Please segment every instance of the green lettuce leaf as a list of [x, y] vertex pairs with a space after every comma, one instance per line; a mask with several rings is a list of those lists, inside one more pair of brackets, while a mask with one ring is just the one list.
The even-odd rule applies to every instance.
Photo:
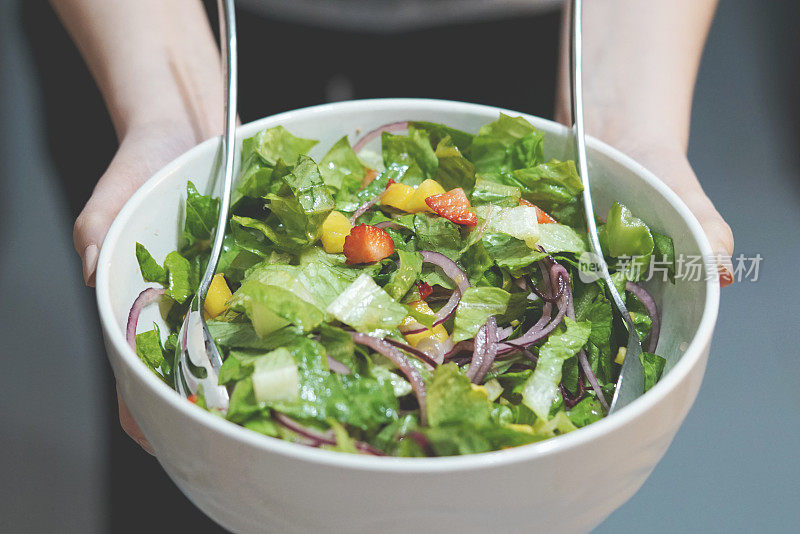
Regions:
[[540, 235], [538, 244], [551, 254], [567, 252], [579, 255], [587, 250], [587, 246], [584, 238], [571, 227], [557, 223], [539, 224], [539, 231]]
[[438, 168], [435, 176], [436, 180], [446, 190], [450, 190], [456, 188], [462, 188], [468, 196], [472, 192], [475, 182], [475, 167], [459, 150], [448, 136], [439, 142], [436, 148], [435, 154], [438, 159]]
[[600, 420], [606, 415], [598, 399], [593, 396], [587, 396], [571, 409], [567, 411], [567, 415], [572, 423], [579, 428]]
[[422, 258], [420, 254], [416, 252], [412, 252], [398, 249], [397, 252], [400, 262], [400, 266], [392, 275], [388, 284], [383, 288], [394, 300], [400, 300], [409, 290], [420, 276], [422, 271]]
[[473, 206], [488, 205], [506, 207], [518, 206], [521, 196], [521, 192], [519, 187], [504, 184], [488, 179], [484, 176], [478, 175], [471, 196], [471, 202]]
[[616, 258], [624, 257], [635, 258], [634, 262], [642, 267], [647, 267], [654, 248], [654, 240], [649, 228], [642, 220], [634, 216], [628, 208], [619, 202], [615, 202], [608, 213], [606, 223], [600, 228], [598, 233], [601, 244], [605, 253], [610, 256]]
[[413, 128], [426, 132], [429, 136], [432, 148], [438, 146], [441, 141], [447, 137], [449, 137], [452, 143], [462, 152], [467, 151], [472, 143], [474, 135], [442, 124], [420, 121], [412, 121], [408, 123]]
[[272, 285], [265, 285], [254, 281], [244, 285], [236, 292], [247, 297], [244, 305], [246, 312], [259, 336], [264, 337], [290, 324], [294, 324], [304, 332], [310, 331], [322, 322], [325, 317], [324, 313], [314, 305], [301, 298], [295, 293], [290, 290]]
[[347, 135], [338, 140], [320, 162], [319, 167], [325, 185], [338, 191], [336, 198], [347, 198], [360, 189], [361, 183], [366, 173], [366, 169], [352, 149], [347, 137]]
[[163, 285], [167, 285], [167, 274], [165, 269], [158, 264], [143, 245], [137, 242], [135, 252], [136, 257], [143, 279], [148, 282], [155, 282]]
[[482, 241], [483, 247], [490, 258], [500, 267], [508, 269], [512, 275], [517, 276], [525, 273], [531, 265], [547, 256], [548, 254], [537, 249], [533, 249], [524, 242], [507, 234], [497, 233], [488, 233], [483, 236]]
[[250, 323], [236, 323], [213, 320], [209, 320], [207, 324], [212, 337], [219, 347], [241, 349], [250, 349], [264, 351], [270, 351], [291, 342], [303, 334], [299, 328], [292, 326], [288, 326], [275, 331], [263, 338], [258, 336]]
[[165, 351], [161, 344], [160, 333], [158, 326], [154, 324], [154, 329], [149, 331], [143, 332], [136, 335], [135, 342], [137, 356], [152, 370], [163, 379], [169, 383], [169, 378], [172, 366], [166, 357]]
[[319, 141], [300, 138], [293, 135], [281, 125], [258, 132], [255, 136], [245, 139], [242, 144], [242, 160], [247, 161], [253, 155], [259, 156], [264, 163], [274, 167], [279, 160], [289, 163], [294, 163], [299, 156], [307, 154]]
[[639, 357], [644, 369], [644, 375], [645, 379], [644, 384], [644, 390], [645, 392], [652, 388], [660, 379], [662, 375], [666, 361], [665, 359], [655, 354], [646, 352], [642, 352]]
[[219, 210], [219, 200], [210, 196], [199, 194], [193, 183], [188, 180], [187, 185], [187, 197], [185, 207], [185, 217], [183, 233], [184, 241], [184, 249], [201, 247], [203, 243], [210, 240], [216, 227]]
[[501, 113], [497, 120], [482, 127], [470, 146], [469, 157], [476, 167], [478, 173], [488, 173], [508, 171], [518, 168], [531, 167], [541, 162], [542, 142], [542, 137], [531, 124], [521, 117], [511, 117]]
[[562, 326], [552, 333], [539, 351], [539, 358], [534, 372], [526, 382], [522, 393], [522, 402], [535, 413], [538, 418], [548, 421], [551, 408], [558, 395], [558, 386], [561, 381], [563, 364], [569, 358], [576, 355], [586, 343], [592, 330], [589, 322], [576, 322], [569, 318], [565, 318]]
[[428, 422], [430, 426], [437, 426], [446, 424], [463, 423], [474, 425], [481, 425], [490, 423], [491, 405], [487, 397], [483, 392], [473, 389], [470, 381], [459, 369], [455, 363], [447, 363], [436, 368], [427, 389], [427, 408]]
[[195, 274], [189, 261], [175, 250], [167, 255], [164, 261], [164, 267], [167, 273], [168, 284], [167, 285], [167, 294], [175, 301], [179, 304], [184, 304], [193, 296], [197, 285], [194, 281]]
[[490, 316], [499, 316], [504, 314], [509, 301], [510, 295], [507, 291], [494, 287], [470, 287], [463, 294], [455, 315], [455, 328], [453, 332], [453, 341], [457, 342], [474, 337]]
[[406, 316], [407, 312], [405, 307], [397, 302], [366, 273], [361, 275], [327, 307], [327, 312], [340, 321], [363, 333], [375, 333], [380, 334], [395, 329]]
[[484, 392], [473, 389], [469, 380], [453, 362], [437, 367], [428, 386], [428, 419], [429, 427], [424, 432], [438, 456], [483, 452], [530, 443], [542, 438], [526, 432], [521, 432], [498, 423], [492, 415], [495, 407]]
[[553, 160], [549, 162], [540, 164], [534, 167], [525, 168], [514, 171], [506, 178], [510, 184], [519, 187], [525, 199], [548, 211], [554, 206], [570, 203], [578, 199], [578, 194], [583, 191], [582, 183], [573, 161], [564, 161]]
[[460, 230], [455, 224], [442, 217], [421, 213], [417, 213], [414, 218], [414, 230], [416, 234], [416, 241], [418, 250], [429, 250], [439, 252], [447, 256], [454, 261], [458, 259], [462, 244]]
[[301, 156], [293, 171], [282, 177], [284, 185], [277, 194], [270, 194], [265, 197], [269, 200], [269, 208], [282, 224], [282, 229], [289, 237], [299, 237], [309, 243], [314, 242], [319, 236], [321, 223], [335, 207], [335, 203], [323, 181], [316, 163], [310, 158], [306, 156]]
[[382, 132], [382, 153], [384, 165], [388, 168], [392, 164], [397, 164], [417, 167], [422, 173], [422, 178], [435, 178], [438, 165], [438, 159], [431, 145], [429, 136], [425, 131], [410, 127], [407, 135], [394, 135], [387, 132]]
[[673, 284], [675, 280], [675, 257], [673, 240], [668, 236], [652, 231], [651, 232], [654, 243], [654, 260], [658, 262], [657, 268], [666, 268], [667, 272], [667, 277]]

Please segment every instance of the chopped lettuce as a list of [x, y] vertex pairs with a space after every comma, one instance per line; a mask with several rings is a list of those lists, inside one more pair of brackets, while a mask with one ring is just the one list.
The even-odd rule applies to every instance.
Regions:
[[522, 394], [522, 402], [535, 413], [538, 418], [548, 421], [551, 408], [556, 399], [558, 392], [558, 385], [561, 381], [562, 366], [567, 359], [577, 354], [580, 349], [586, 344], [591, 331], [591, 325], [587, 322], [577, 322], [565, 317], [563, 324], [548, 339], [539, 352], [538, 361], [534, 372], [526, 382]]
[[426, 178], [435, 178], [438, 165], [438, 159], [431, 145], [429, 135], [423, 130], [419, 130], [411, 126], [407, 135], [394, 135], [383, 131], [382, 138], [382, 152], [384, 165], [388, 168], [392, 164], [408, 165], [422, 173], [419, 182]]
[[327, 307], [327, 312], [343, 323], [348, 325], [360, 332], [376, 335], [385, 334], [389, 331], [395, 329], [407, 315], [406, 308], [397, 302], [367, 274], [362, 274]]
[[167, 284], [167, 274], [165, 269], [159, 265], [143, 245], [137, 242], [136, 245], [136, 256], [143, 279], [148, 282], [154, 282], [163, 284]]
[[474, 337], [481, 328], [491, 316], [498, 316], [504, 314], [509, 301], [510, 295], [507, 291], [494, 287], [470, 287], [463, 294], [455, 315], [455, 327], [453, 333], [453, 341], [457, 342]]
[[[524, 118], [502, 115], [473, 134], [441, 124], [411, 121], [407, 133], [383, 133], [380, 153], [354, 152], [345, 134], [317, 161], [308, 154], [318, 141], [298, 137], [279, 125], [243, 140], [241, 170], [217, 268], [233, 293], [221, 314], [205, 320], [224, 362], [216, 378], [231, 396], [225, 418], [253, 431], [283, 440], [309, 442], [276, 415], [283, 414], [311, 431], [326, 432], [334, 439], [312, 445], [362, 455], [370, 446], [395, 456], [440, 456], [491, 451], [551, 438], [587, 425], [606, 416], [596, 391], [586, 387], [588, 371], [594, 375], [606, 398], [613, 393], [620, 367], [615, 358], [627, 334], [603, 282], [584, 282], [578, 275], [580, 255], [587, 250], [581, 181], [573, 161], [545, 160], [543, 135]], [[166, 288], [160, 311], [169, 330], [164, 342], [158, 327], [135, 336], [138, 359], [171, 385], [178, 332], [206, 265], [219, 211], [219, 200], [202, 194], [188, 182], [179, 246], [159, 263], [140, 242], [134, 251], [143, 280]], [[632, 255], [640, 268], [652, 257], [672, 281], [675, 273], [675, 246], [670, 237], [654, 232], [622, 204], [614, 204], [601, 228], [602, 247], [611, 261], [612, 281], [625, 298], [625, 283], [639, 276], [624, 261]], [[435, 212], [409, 212], [374, 202], [392, 180], [416, 188], [425, 178], [437, 181], [446, 191], [462, 187], [478, 220], [476, 226], [460, 225]], [[573, 312], [545, 338], [518, 351], [514, 342], [540, 320], [545, 306], [528, 284], [544, 289], [541, 266], [546, 271], [554, 260], [569, 270]], [[341, 253], [330, 233], [323, 237], [322, 224], [334, 209], [347, 217], [370, 201], [370, 206], [354, 223], [383, 227], [395, 248], [380, 234], [355, 246], [387, 250], [379, 261], [354, 264], [352, 234]], [[478, 386], [467, 377], [472, 339], [491, 316], [496, 319], [504, 348]], [[422, 261], [422, 250], [441, 252], [459, 265], [470, 281], [452, 315], [433, 328], [434, 315], [458, 288], [441, 266]], [[393, 342], [420, 376], [426, 389], [427, 412], [420, 413], [421, 387], [407, 376], [408, 368], [393, 355], [356, 342], [355, 331]], [[653, 321], [637, 297], [627, 296], [627, 304], [641, 340], [649, 335]], [[641, 355], [647, 391], [662, 377], [666, 359], [646, 352]], [[413, 319], [431, 329], [427, 332], [402, 333], [404, 321]], [[553, 215], [559, 223], [539, 224], [536, 210], [523, 199]], [[437, 361], [457, 343], [446, 364], [431, 365], [420, 351]], [[585, 370], [577, 359], [582, 348], [589, 363]], [[206, 409], [203, 391], [197, 391], [196, 405]], [[422, 298], [434, 313], [419, 311]]]
[[337, 191], [336, 198], [347, 198], [358, 190], [366, 174], [366, 169], [352, 149], [346, 135], [333, 145], [333, 146], [320, 162], [319, 169], [325, 185]]

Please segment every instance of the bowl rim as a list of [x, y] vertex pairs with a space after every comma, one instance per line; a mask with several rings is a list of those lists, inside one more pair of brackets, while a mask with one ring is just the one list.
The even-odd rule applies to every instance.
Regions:
[[[139, 188], [123, 207], [111, 225], [100, 252], [96, 278], [96, 295], [99, 315], [106, 339], [131, 374], [146, 385], [151, 393], [193, 421], [252, 447], [310, 463], [375, 472], [430, 473], [474, 470], [547, 457], [585, 444], [615, 431], [638, 418], [661, 402], [687, 378], [710, 344], [718, 312], [720, 287], [718, 277], [706, 277], [706, 295], [703, 312], [697, 331], [683, 355], [667, 375], [644, 395], [612, 415], [570, 433], [543, 441], [503, 450], [459, 456], [428, 458], [385, 457], [349, 454], [309, 447], [262, 435], [214, 415], [183, 399], [146, 367], [126, 341], [123, 326], [117, 323], [112, 307], [109, 288], [111, 253], [124, 228], [138, 207], [158, 184], [200, 153], [219, 143], [220, 137], [214, 137], [195, 146], [160, 169]], [[549, 120], [498, 107], [447, 100], [411, 98], [354, 100], [318, 105], [280, 113], [239, 126], [236, 134], [241, 140], [241, 132], [262, 129], [268, 123], [276, 123], [339, 111], [372, 112], [394, 110], [402, 112], [403, 108], [427, 108], [434, 111], [492, 114], [504, 113], [523, 117], [538, 127], [544, 126], [568, 136], [568, 127]], [[627, 155], [594, 138], [587, 136], [587, 147], [599, 152], [632, 171], [665, 197], [686, 223], [703, 256], [708, 258], [713, 254], [709, 243], [698, 221], [685, 204], [672, 190], [652, 173]]]

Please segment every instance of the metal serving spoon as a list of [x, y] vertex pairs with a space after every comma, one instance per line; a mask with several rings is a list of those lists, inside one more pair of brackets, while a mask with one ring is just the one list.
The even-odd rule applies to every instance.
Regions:
[[222, 365], [222, 359], [206, 324], [203, 314], [204, 302], [220, 257], [229, 212], [234, 170], [235, 132], [237, 109], [237, 45], [234, 0], [218, 0], [220, 31], [220, 44], [226, 69], [225, 129], [222, 140], [224, 178], [219, 215], [207, 267], [195, 296], [192, 300], [178, 337], [175, 373], [175, 388], [184, 397], [197, 393], [201, 385], [206, 407], [224, 412], [228, 409], [229, 397], [226, 388], [218, 384], [219, 371]]
[[582, 0], [572, 0], [571, 85], [572, 108], [574, 124], [573, 129], [578, 167], [584, 189], [583, 193], [584, 207], [590, 241], [593, 254], [592, 262], [607, 286], [617, 309], [618, 309], [629, 332], [627, 350], [609, 411], [611, 413], [625, 406], [643, 394], [644, 384], [644, 372], [639, 357], [642, 352], [641, 344], [632, 320], [623, 300], [612, 281], [600, 246], [591, 194], [584, 131], [582, 75], [582, 27], [581, 22]]

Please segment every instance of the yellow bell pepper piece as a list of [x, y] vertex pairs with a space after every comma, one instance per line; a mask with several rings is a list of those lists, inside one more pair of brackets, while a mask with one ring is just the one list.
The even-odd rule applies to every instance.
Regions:
[[[405, 339], [412, 347], [416, 347], [422, 340], [430, 338], [442, 342], [446, 341], [450, 335], [441, 323], [430, 329], [414, 334], [404, 334]], [[435, 314], [425, 301], [419, 300], [409, 304], [409, 306], [419, 313], [434, 316]], [[412, 316], [407, 316], [403, 321], [400, 326], [409, 326], [417, 322]]]
[[470, 385], [472, 390], [481, 392], [485, 395], [486, 395], [488, 401], [489, 394], [486, 387], [483, 385], [479, 385], [472, 383]]
[[231, 298], [232, 294], [222, 273], [217, 273], [213, 277], [206, 296], [204, 304], [205, 315], [206, 319], [211, 319], [215, 318], [227, 310], [227, 301]]
[[328, 253], [342, 253], [345, 239], [352, 229], [349, 219], [340, 212], [336, 211], [332, 211], [322, 224], [321, 229], [321, 239], [324, 250]]
[[617, 354], [615, 358], [615, 363], [622, 365], [624, 361], [626, 354], [627, 350], [626, 347], [620, 347]]
[[444, 189], [437, 181], [430, 179], [426, 179], [417, 187], [409, 202], [407, 211], [414, 213], [421, 212], [434, 212], [425, 202], [425, 199], [431, 196], [445, 193]]
[[384, 205], [393, 207], [403, 211], [409, 211], [408, 207], [409, 203], [415, 192], [413, 187], [399, 183], [394, 183], [389, 185], [381, 196], [381, 204]]

